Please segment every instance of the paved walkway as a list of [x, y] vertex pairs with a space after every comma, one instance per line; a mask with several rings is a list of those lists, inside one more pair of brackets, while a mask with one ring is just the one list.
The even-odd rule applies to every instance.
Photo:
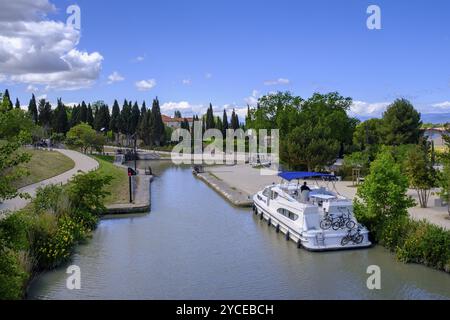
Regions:
[[[260, 174], [260, 170], [252, 168], [248, 165], [238, 165], [234, 166], [219, 166], [206, 168], [224, 183], [228, 184], [228, 186], [233, 187], [246, 193], [252, 195], [263, 189], [264, 187], [273, 183], [278, 183], [282, 180], [277, 175], [265, 176]], [[421, 220], [425, 219], [430, 222], [450, 230], [450, 222], [449, 215], [446, 207], [438, 207], [434, 206], [434, 201], [438, 196], [432, 195], [429, 201], [429, 208], [414, 207], [409, 210], [411, 217], [416, 220]], [[335, 183], [337, 191], [342, 195], [353, 200], [356, 194], [357, 188], [351, 186], [351, 182], [345, 181]], [[418, 203], [417, 192], [409, 189], [408, 194]], [[328, 186], [331, 190], [333, 185], [331, 183]]]
[[[34, 197], [38, 188], [44, 186], [52, 184], [65, 184], [75, 175], [79, 172], [87, 172], [92, 171], [97, 169], [99, 165], [97, 161], [92, 158], [88, 156], [73, 150], [57, 149], [52, 150], [59, 152], [68, 157], [72, 159], [75, 163], [75, 167], [72, 169], [64, 173], [54, 177], [19, 189], [19, 192], [23, 193], [27, 193]], [[10, 211], [14, 211], [19, 210], [25, 207], [30, 201], [17, 197], [11, 200], [7, 200], [0, 204], [0, 218], [1, 216], [1, 212]]]

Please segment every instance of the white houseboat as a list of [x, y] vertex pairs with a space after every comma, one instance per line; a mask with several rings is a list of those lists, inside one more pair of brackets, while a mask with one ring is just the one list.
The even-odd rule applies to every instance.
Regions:
[[299, 248], [303, 247], [308, 250], [315, 251], [337, 250], [368, 247], [372, 245], [368, 237], [369, 232], [365, 227], [358, 223], [353, 214], [353, 206], [352, 201], [325, 187], [315, 186], [302, 187], [299, 180], [314, 178], [331, 181], [336, 178], [332, 175], [310, 172], [283, 172], [278, 175], [284, 180], [279, 184], [268, 186], [254, 196], [254, 212], [271, 225], [275, 227], [277, 232], [285, 234], [287, 240], [292, 240], [296, 242]]

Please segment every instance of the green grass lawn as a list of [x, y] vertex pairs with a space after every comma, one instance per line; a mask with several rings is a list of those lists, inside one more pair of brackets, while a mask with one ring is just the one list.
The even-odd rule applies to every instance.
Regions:
[[113, 164], [114, 157], [108, 156], [104, 156], [97, 155], [93, 156], [99, 163], [99, 167], [98, 172], [102, 174], [108, 175], [114, 177], [110, 184], [105, 190], [111, 193], [105, 200], [106, 205], [112, 204], [125, 203], [129, 203], [129, 195], [128, 176], [126, 170], [118, 167]]
[[75, 164], [73, 160], [58, 152], [54, 151], [46, 151], [40, 150], [28, 149], [24, 150], [31, 155], [31, 160], [27, 163], [19, 166], [28, 170], [29, 175], [21, 178], [20, 180], [16, 181], [15, 186], [19, 188], [45, 180], [56, 176], [74, 168]]

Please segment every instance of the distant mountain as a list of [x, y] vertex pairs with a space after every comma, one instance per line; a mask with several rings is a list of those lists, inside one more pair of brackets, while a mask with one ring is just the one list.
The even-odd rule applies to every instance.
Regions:
[[[422, 114], [422, 122], [425, 123], [443, 124], [449, 122], [450, 122], [450, 113], [429, 113], [425, 114]], [[361, 116], [357, 116], [357, 118], [361, 121], [365, 121], [369, 119], [374, 117]]]
[[422, 114], [422, 122], [425, 123], [432, 123], [441, 124], [445, 123], [450, 122], [450, 113], [430, 113], [428, 114]]

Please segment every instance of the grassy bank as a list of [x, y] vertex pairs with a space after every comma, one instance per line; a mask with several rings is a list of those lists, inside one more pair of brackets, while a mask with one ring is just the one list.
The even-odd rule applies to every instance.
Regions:
[[114, 158], [115, 157], [109, 156], [96, 155], [92, 157], [99, 161], [99, 167], [98, 172], [103, 175], [114, 177], [109, 185], [104, 189], [111, 194], [105, 198], [105, 205], [124, 203], [128, 203], [129, 200], [128, 177], [126, 170], [118, 167], [113, 164]]
[[104, 205], [105, 189], [111, 178], [95, 172], [77, 175], [67, 186], [50, 185], [38, 190], [35, 198], [27, 208], [9, 215], [0, 222], [0, 300], [20, 299], [24, 297], [28, 283], [40, 271], [51, 269], [70, 259], [76, 245], [88, 238], [97, 225], [100, 215], [105, 209]]
[[26, 152], [31, 155], [31, 161], [18, 167], [26, 169], [29, 173], [29, 175], [23, 177], [14, 184], [18, 188], [19, 188], [45, 180], [56, 176], [74, 168], [75, 164], [73, 160], [58, 152], [54, 151], [47, 151], [31, 149], [27, 149]]

